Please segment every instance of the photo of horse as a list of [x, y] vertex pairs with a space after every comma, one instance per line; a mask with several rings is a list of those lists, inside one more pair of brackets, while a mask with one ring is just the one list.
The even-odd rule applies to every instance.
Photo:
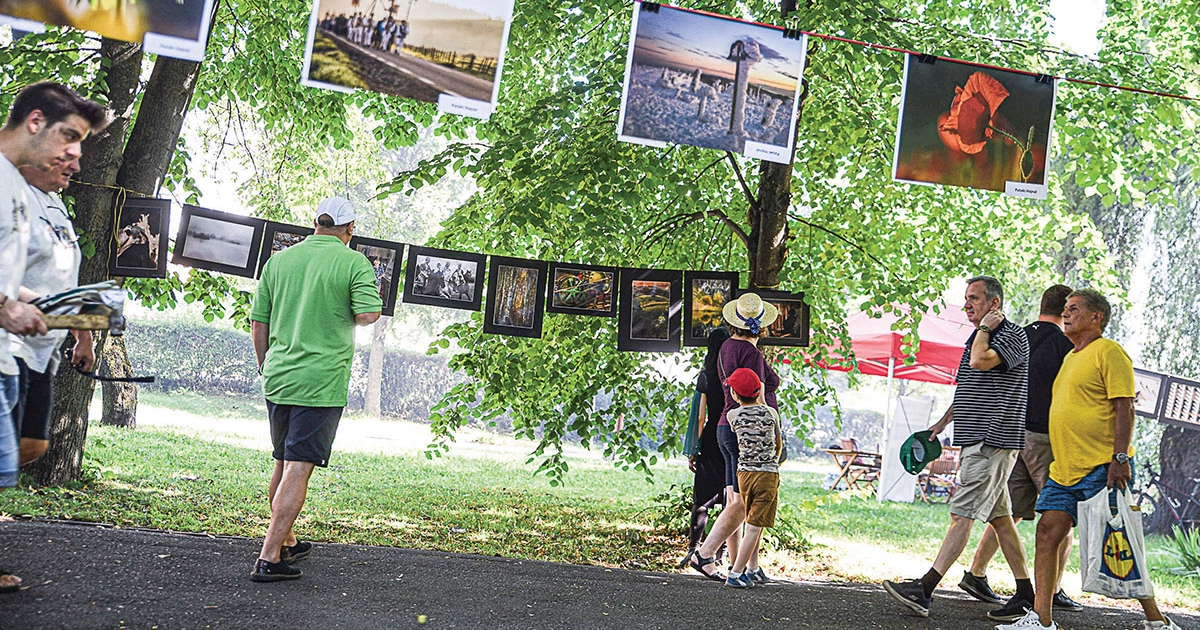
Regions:
[[482, 304], [481, 284], [484, 274], [485, 255], [430, 248], [411, 246], [408, 253], [404, 292], [404, 302], [473, 310], [479, 310]]

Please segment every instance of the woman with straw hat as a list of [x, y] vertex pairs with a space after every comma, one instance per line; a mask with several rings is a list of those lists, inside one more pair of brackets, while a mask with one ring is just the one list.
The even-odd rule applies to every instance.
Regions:
[[[732, 336], [721, 346], [718, 367], [726, 402], [717, 427], [717, 437], [726, 465], [726, 499], [725, 506], [705, 541], [689, 559], [689, 566], [711, 579], [725, 581], [716, 568], [714, 556], [721, 542], [738, 532], [745, 517], [745, 505], [738, 492], [736, 474], [738, 459], [737, 442], [726, 418], [726, 413], [737, 404], [724, 381], [734, 370], [745, 367], [753, 370], [764, 385], [764, 397], [766, 404], [779, 411], [775, 393], [781, 381], [757, 348], [758, 340], [766, 334], [768, 326], [778, 317], [778, 309], [754, 293], [746, 293], [724, 306], [723, 315]], [[748, 561], [745, 575], [758, 584], [768, 581], [755, 556]], [[729, 549], [731, 564], [736, 560], [736, 545]]]

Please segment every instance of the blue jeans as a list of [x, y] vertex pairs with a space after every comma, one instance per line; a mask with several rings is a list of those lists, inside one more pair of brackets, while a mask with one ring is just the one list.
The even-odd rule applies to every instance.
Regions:
[[737, 476], [737, 470], [739, 454], [739, 450], [736, 436], [729, 425], [717, 425], [717, 432], [718, 445], [725, 460], [725, 485], [733, 487], [734, 492], [740, 492]]
[[0, 488], [15, 487], [17, 483], [19, 464], [19, 441], [13, 416], [13, 411], [17, 400], [18, 386], [19, 380], [17, 375], [0, 375]]

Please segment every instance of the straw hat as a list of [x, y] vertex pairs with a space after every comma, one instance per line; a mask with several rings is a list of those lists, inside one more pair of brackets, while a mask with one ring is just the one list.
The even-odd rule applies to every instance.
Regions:
[[737, 328], [750, 330], [751, 334], [757, 335], [777, 318], [779, 313], [777, 308], [773, 305], [764, 301], [756, 293], [744, 293], [735, 301], [724, 304], [723, 315], [726, 322]]

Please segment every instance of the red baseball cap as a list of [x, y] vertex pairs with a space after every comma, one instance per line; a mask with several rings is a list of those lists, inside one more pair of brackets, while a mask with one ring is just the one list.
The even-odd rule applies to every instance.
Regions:
[[725, 380], [732, 391], [744, 398], [756, 398], [759, 394], [761, 390], [761, 383], [756, 373], [751, 368], [738, 368]]

